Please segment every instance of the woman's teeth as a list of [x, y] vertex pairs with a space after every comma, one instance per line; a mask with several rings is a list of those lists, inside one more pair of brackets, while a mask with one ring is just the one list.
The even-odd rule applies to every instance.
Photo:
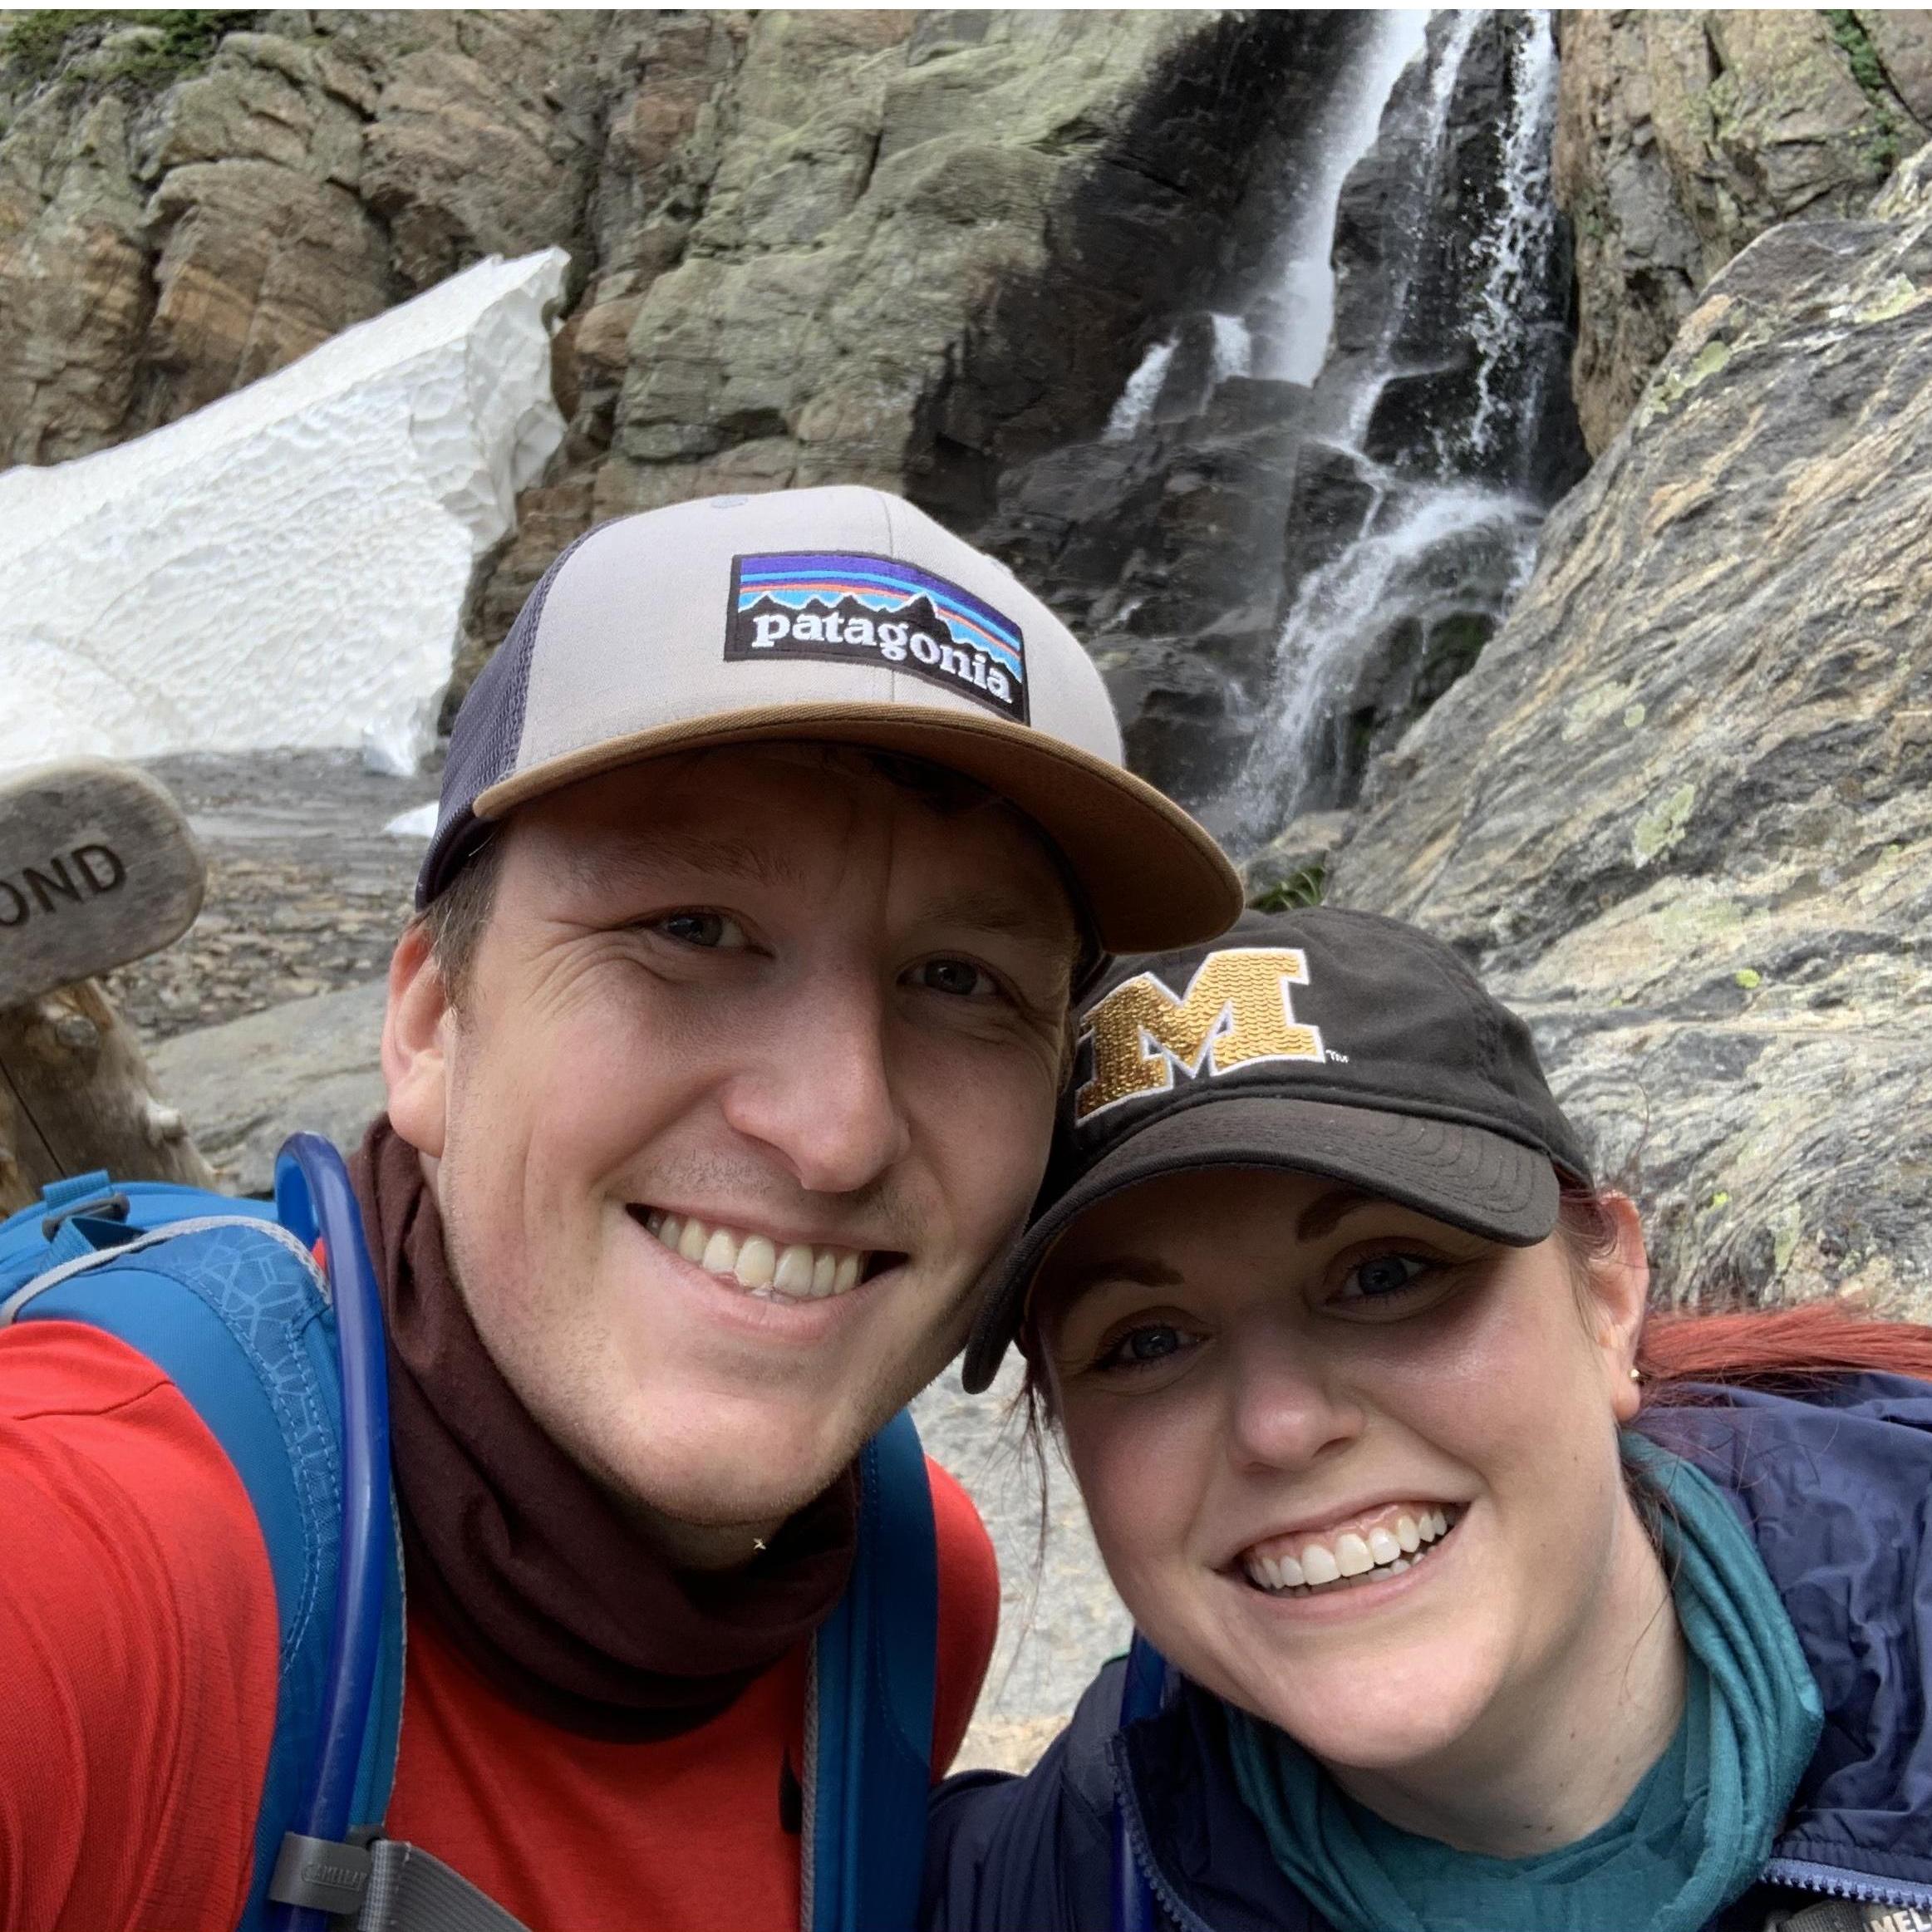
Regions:
[[1298, 1549], [1271, 1556], [1247, 1555], [1243, 1566], [1250, 1581], [1266, 1592], [1305, 1596], [1333, 1586], [1344, 1586], [1402, 1573], [1421, 1561], [1458, 1521], [1459, 1512], [1440, 1506], [1419, 1506], [1402, 1510], [1362, 1532], [1345, 1531], [1330, 1538], [1302, 1538]]
[[714, 1275], [733, 1280], [755, 1298], [799, 1300], [830, 1297], [848, 1292], [861, 1280], [868, 1257], [865, 1252], [794, 1243], [780, 1248], [768, 1237], [652, 1209], [644, 1217], [645, 1227], [661, 1244]]

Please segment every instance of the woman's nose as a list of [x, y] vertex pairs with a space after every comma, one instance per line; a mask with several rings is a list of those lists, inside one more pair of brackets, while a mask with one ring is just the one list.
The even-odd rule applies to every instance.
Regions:
[[1365, 1420], [1360, 1404], [1339, 1380], [1304, 1338], [1270, 1332], [1246, 1331], [1239, 1336], [1229, 1389], [1230, 1455], [1237, 1466], [1290, 1469], [1305, 1467], [1358, 1438]]

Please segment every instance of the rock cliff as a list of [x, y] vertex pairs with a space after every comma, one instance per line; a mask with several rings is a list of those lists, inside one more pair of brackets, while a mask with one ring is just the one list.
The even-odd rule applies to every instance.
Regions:
[[467, 669], [493, 646], [548, 556], [596, 516], [720, 489], [855, 479], [897, 487], [956, 517], [985, 508], [1001, 463], [1098, 425], [1126, 372], [1147, 315], [1215, 244], [1271, 116], [1297, 29], [1269, 16], [1045, 12], [278, 12], [256, 14], [15, 14], [0, 37], [0, 462], [56, 462], [173, 420], [484, 254], [562, 245], [573, 258], [554, 376], [571, 430], [563, 463], [524, 502], [522, 530], [474, 603]]
[[1932, 1105], [1932, 150], [1924, 150], [1860, 220], [1816, 217], [1772, 227], [1713, 277], [1613, 445], [1547, 524], [1536, 575], [1472, 671], [1376, 767], [1331, 878], [1340, 902], [1418, 918], [1457, 945], [1532, 1018], [1559, 1085], [1595, 1134], [1605, 1170], [1644, 1199], [1664, 1282], [1684, 1296], [1739, 1290], [1769, 1300], [1861, 1288], [1895, 1309], [1932, 1313], [1932, 1169], [1918, 1125]]
[[1932, 12], [1900, 8], [1860, 10], [1580, 11], [1557, 15], [1561, 81], [1556, 161], [1556, 193], [1575, 229], [1580, 317], [1574, 376], [1576, 406], [1592, 453], [1606, 448], [1713, 275], [1755, 238], [1785, 220], [1857, 214], [1932, 128]]

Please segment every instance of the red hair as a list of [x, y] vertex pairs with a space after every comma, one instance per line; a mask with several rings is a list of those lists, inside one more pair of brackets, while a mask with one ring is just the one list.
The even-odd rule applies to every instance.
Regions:
[[[1824, 1375], [1870, 1372], [1900, 1375], [1932, 1382], [1932, 1326], [1877, 1317], [1856, 1302], [1823, 1300], [1782, 1308], [1660, 1311], [1648, 1316], [1639, 1336], [1637, 1359], [1647, 1398], [1683, 1383], [1774, 1385]], [[1562, 1186], [1560, 1231], [1580, 1260], [1615, 1252], [1617, 1234], [1602, 1195], [1566, 1178]]]
[[1876, 1317], [1853, 1305], [1821, 1300], [1785, 1308], [1709, 1312], [1674, 1311], [1649, 1316], [1639, 1338], [1637, 1363], [1647, 1384], [1656, 1387], [1685, 1382], [1771, 1384], [1822, 1374], [1873, 1372], [1932, 1380], [1932, 1326]]

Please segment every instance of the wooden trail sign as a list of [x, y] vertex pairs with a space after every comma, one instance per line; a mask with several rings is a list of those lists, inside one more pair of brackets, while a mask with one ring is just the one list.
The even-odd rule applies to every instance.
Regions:
[[158, 951], [186, 931], [200, 909], [206, 866], [179, 805], [160, 784], [133, 768], [89, 760], [41, 768], [0, 784], [0, 1008]]
[[210, 1187], [214, 1177], [189, 1138], [183, 1118], [157, 1097], [137, 1041], [92, 978], [170, 944], [190, 926], [202, 903], [206, 866], [179, 806], [162, 786], [136, 769], [96, 760], [76, 760], [0, 781], [0, 1214], [28, 1204], [47, 1182], [100, 1167], [120, 1179], [160, 1179]]

